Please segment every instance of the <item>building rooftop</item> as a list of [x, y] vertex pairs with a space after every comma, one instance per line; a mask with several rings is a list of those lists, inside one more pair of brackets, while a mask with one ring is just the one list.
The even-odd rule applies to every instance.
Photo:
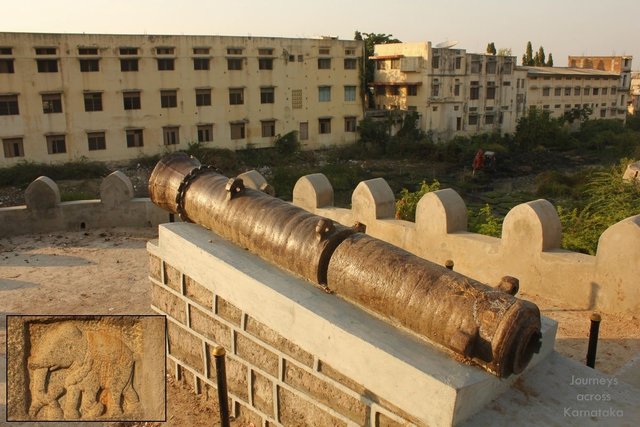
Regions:
[[591, 69], [574, 68], [564, 67], [553, 67], [531, 66], [519, 66], [515, 69], [528, 71], [527, 72], [529, 76], [548, 76], [557, 75], [580, 76], [606, 76], [619, 78], [619, 74], [611, 72]]

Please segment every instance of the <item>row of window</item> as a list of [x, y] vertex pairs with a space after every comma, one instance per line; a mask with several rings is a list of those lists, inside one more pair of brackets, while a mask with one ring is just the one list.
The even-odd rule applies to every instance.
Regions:
[[[486, 74], [511, 74], [513, 70], [513, 66], [512, 62], [505, 61], [499, 68], [497, 61], [490, 60], [486, 62], [485, 71]], [[395, 59], [376, 60], [376, 66], [377, 70], [384, 70], [388, 69], [395, 70], [401, 69], [402, 62], [402, 58], [393, 58]], [[469, 73], [476, 74], [482, 73], [482, 60], [471, 60], [469, 67]], [[433, 56], [431, 63], [433, 69], [437, 69], [444, 68], [440, 56]], [[462, 68], [462, 57], [455, 57], [453, 65], [457, 71]]]
[[[554, 92], [554, 96], [571, 96], [573, 91], [573, 96], [580, 96], [581, 92], [585, 97], [591, 95], [591, 92], [594, 96], [603, 95], [608, 95], [608, 89], [610, 88], [604, 87], [601, 88], [597, 87], [592, 88], [588, 87], [583, 88], [579, 86], [573, 87], [565, 86], [567, 87], [557, 87], [553, 88]], [[544, 87], [542, 90], [542, 96], [550, 96], [551, 92], [551, 87]], [[617, 89], [614, 85], [611, 89], [611, 95], [615, 95], [617, 93]]]
[[[25, 157], [23, 138], [7, 138], [2, 140], [5, 158]], [[66, 134], [45, 135], [48, 154], [57, 154], [66, 153]], [[88, 151], [106, 150], [107, 144], [105, 132], [87, 132]], [[144, 147], [143, 129], [126, 129], [125, 133], [127, 148]], [[179, 126], [168, 126], [163, 128], [163, 141], [165, 145], [175, 145], [179, 143]], [[246, 121], [230, 122], [230, 137], [233, 140], [246, 138]], [[209, 124], [197, 125], [197, 134], [198, 142], [213, 142], [213, 125]], [[262, 120], [261, 125], [261, 137], [274, 137], [276, 133], [276, 120]], [[331, 134], [332, 118], [318, 118], [318, 134]], [[356, 132], [357, 126], [357, 116], [344, 117], [344, 132]], [[305, 140], [309, 139], [308, 122], [301, 122], [299, 126], [299, 140]]]
[[[62, 93], [48, 93], [41, 95], [42, 99], [43, 113], [63, 113]], [[19, 115], [18, 95], [0, 95], [0, 115]], [[84, 109], [88, 112], [103, 111], [102, 92], [84, 92]], [[122, 92], [124, 110], [141, 110], [141, 91], [134, 90]], [[178, 104], [178, 90], [160, 90], [160, 102], [161, 108], [176, 108]], [[195, 105], [199, 106], [212, 106], [212, 89], [208, 88], [195, 89]], [[243, 105], [245, 101], [245, 88], [228, 88], [229, 105]], [[260, 92], [260, 104], [275, 104], [275, 87], [261, 87]], [[331, 102], [332, 86], [318, 86], [318, 102]], [[344, 102], [356, 102], [356, 86], [344, 86]], [[302, 108], [301, 91], [291, 91], [298, 96], [292, 98], [293, 108]]]
[[[42, 73], [57, 73], [59, 68], [57, 59], [36, 59], [37, 72]], [[79, 59], [80, 72], [100, 72], [100, 59], [93, 58], [91, 59]], [[123, 72], [135, 72], [139, 71], [139, 58], [120, 58], [120, 70]], [[176, 58], [156, 58], [157, 70], [162, 71], [168, 71], [175, 70], [175, 66]], [[193, 57], [193, 70], [211, 70], [211, 58], [201, 57]], [[246, 62], [246, 58], [226, 58], [227, 66], [227, 70], [243, 70]], [[9, 73], [11, 74], [15, 72], [14, 61], [12, 58], [0, 58], [0, 73]], [[258, 70], [272, 70], [274, 58], [258, 58]], [[357, 58], [345, 58], [343, 61], [343, 66], [345, 70], [356, 70], [358, 61]], [[317, 63], [318, 69], [331, 69], [332, 58], [318, 58]]]
[[[35, 55], [56, 55], [58, 52], [58, 47], [34, 47]], [[175, 47], [169, 46], [162, 46], [153, 48], [156, 55], [175, 55], [176, 51]], [[119, 54], [123, 56], [136, 55], [140, 54], [140, 48], [136, 47], [118, 47]], [[99, 55], [99, 47], [78, 47], [78, 55], [88, 55], [95, 56]], [[208, 55], [212, 52], [210, 47], [202, 46], [204, 47], [193, 47], [191, 52], [195, 55]], [[245, 47], [226, 47], [226, 55], [243, 55], [245, 52]], [[263, 56], [270, 56], [274, 55], [274, 48], [263, 47], [257, 49], [258, 55]], [[318, 47], [318, 55], [331, 55], [331, 46]], [[344, 49], [344, 56], [356, 56], [356, 47], [348, 47]], [[0, 47], [0, 55], [13, 55], [13, 48], [9, 47]]]

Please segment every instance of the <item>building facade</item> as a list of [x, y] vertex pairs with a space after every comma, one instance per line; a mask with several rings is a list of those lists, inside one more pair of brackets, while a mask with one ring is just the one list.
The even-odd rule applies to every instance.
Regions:
[[488, 132], [514, 132], [517, 120], [525, 111], [525, 86], [526, 72], [516, 69], [516, 57], [466, 53], [465, 49], [456, 49], [452, 47], [433, 47], [429, 42], [376, 45], [373, 59], [376, 64], [374, 84], [375, 107], [380, 110], [397, 109], [419, 112], [421, 129], [432, 133], [437, 140], [446, 140], [458, 135], [469, 135]]
[[535, 107], [550, 113], [552, 117], [561, 117], [572, 110], [589, 108], [591, 112], [589, 118], [594, 119], [619, 119], [624, 120], [626, 116], [626, 104], [620, 104], [619, 83], [620, 77], [619, 73], [590, 69], [555, 67], [528, 67], [517, 67], [526, 72], [526, 102], [527, 108]]
[[0, 166], [23, 160], [54, 162], [83, 158], [98, 160], [123, 160], [187, 147], [189, 143], [198, 142], [208, 147], [235, 149], [271, 146], [278, 135], [296, 130], [304, 148], [317, 148], [356, 142], [356, 123], [364, 116], [360, 89], [363, 43], [332, 38], [298, 39], [261, 37], [0, 33], [0, 136], [3, 146]]
[[640, 109], [640, 72], [632, 72], [631, 75], [630, 95], [631, 101], [628, 108], [629, 114], [637, 114]]
[[630, 92], [631, 82], [632, 56], [568, 56], [568, 65], [573, 68], [589, 69], [612, 72], [618, 75], [619, 80], [617, 89], [617, 93], [619, 98], [616, 102], [620, 109], [627, 110], [631, 101]]

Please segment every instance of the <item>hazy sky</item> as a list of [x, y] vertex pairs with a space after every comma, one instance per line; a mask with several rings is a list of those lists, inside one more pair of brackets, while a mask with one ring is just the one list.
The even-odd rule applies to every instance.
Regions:
[[431, 41], [435, 43], [447, 40], [457, 40], [459, 47], [471, 52], [484, 52], [488, 42], [493, 41], [498, 48], [511, 48], [519, 63], [527, 42], [531, 41], [535, 49], [542, 45], [547, 53], [553, 52], [555, 65], [565, 66], [568, 54], [607, 55], [634, 55], [633, 70], [640, 70], [640, 0], [443, 0], [439, 1], [419, 0], [372, 0], [364, 1], [334, 0], [313, 1], [299, 0], [243, 0], [225, 1], [207, 0], [4, 0], [1, 31], [93, 33], [164, 34], [201, 34], [306, 37], [329, 35], [352, 39], [355, 30], [391, 34], [403, 41]]

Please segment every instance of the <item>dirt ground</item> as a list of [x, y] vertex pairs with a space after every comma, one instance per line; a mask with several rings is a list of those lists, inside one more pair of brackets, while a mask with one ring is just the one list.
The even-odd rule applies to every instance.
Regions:
[[[0, 239], [0, 351], [3, 365], [6, 338], [5, 327], [7, 314], [151, 314], [146, 241], [157, 237], [154, 229], [122, 229], [65, 232]], [[640, 353], [640, 319], [604, 314], [602, 319], [596, 368], [612, 374]], [[166, 423], [125, 423], [95, 424], [115, 427], [134, 426], [212, 426], [218, 423], [218, 409], [215, 402], [193, 394], [186, 386], [169, 377], [167, 383], [168, 405]], [[520, 296], [539, 304], [543, 314], [559, 322], [556, 350], [583, 363], [586, 356], [590, 311], [563, 310], [561, 302], [549, 300], [539, 296], [524, 294]], [[0, 366], [0, 425], [5, 418], [5, 399], [6, 389], [5, 366]], [[37, 426], [55, 427], [56, 423], [11, 423], [17, 426]], [[242, 420], [233, 420], [233, 427], [249, 425]]]

